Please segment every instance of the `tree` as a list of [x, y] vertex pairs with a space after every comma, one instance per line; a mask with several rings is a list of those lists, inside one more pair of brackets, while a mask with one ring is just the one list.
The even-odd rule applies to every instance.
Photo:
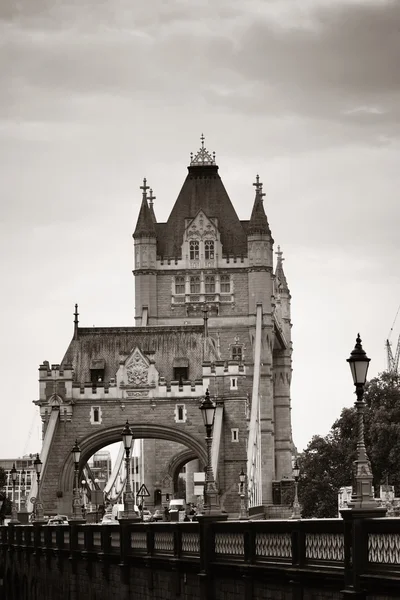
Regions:
[[1, 467], [0, 468], [0, 491], [5, 487], [6, 483], [6, 474], [5, 470]]
[[[357, 421], [355, 408], [344, 408], [326, 437], [315, 435], [299, 459], [301, 470], [299, 485], [299, 497], [302, 504], [304, 517], [337, 517], [337, 497], [339, 488], [352, 483], [352, 466], [356, 457]], [[373, 483], [377, 492], [381, 483], [387, 480], [395, 487], [396, 492], [400, 493], [400, 392], [399, 379], [388, 373], [383, 373], [366, 384], [364, 397], [366, 404], [364, 417], [365, 429], [365, 442], [374, 478]]]
[[0, 466], [0, 501], [2, 501], [2, 504], [0, 508], [0, 526], [4, 522], [5, 516], [11, 513], [11, 504], [10, 500], [6, 495], [4, 491], [2, 491], [6, 484], [7, 479], [5, 470]]

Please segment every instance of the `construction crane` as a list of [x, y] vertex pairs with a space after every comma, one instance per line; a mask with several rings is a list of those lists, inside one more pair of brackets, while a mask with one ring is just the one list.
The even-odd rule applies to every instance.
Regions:
[[400, 335], [398, 338], [395, 354], [393, 355], [391, 342], [390, 341], [390, 337], [392, 333], [400, 310], [400, 306], [399, 306], [393, 323], [386, 341], [387, 365], [387, 369], [390, 374], [398, 376], [399, 373], [398, 370], [400, 354]]

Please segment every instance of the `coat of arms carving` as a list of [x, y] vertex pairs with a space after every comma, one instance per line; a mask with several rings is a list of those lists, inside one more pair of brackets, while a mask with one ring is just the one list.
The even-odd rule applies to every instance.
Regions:
[[148, 385], [148, 374], [149, 366], [147, 362], [143, 357], [139, 351], [135, 351], [131, 357], [128, 364], [126, 366], [126, 371], [127, 379], [129, 384], [135, 386], [144, 386]]

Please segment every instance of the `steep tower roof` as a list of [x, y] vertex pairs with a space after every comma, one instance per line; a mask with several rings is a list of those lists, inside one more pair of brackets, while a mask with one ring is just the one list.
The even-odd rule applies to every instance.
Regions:
[[195, 156], [191, 155], [191, 162], [188, 168], [188, 174], [166, 224], [157, 224], [157, 255], [175, 257], [180, 256], [185, 228], [185, 219], [194, 218], [201, 208], [209, 218], [216, 218], [224, 254], [239, 256], [247, 254], [247, 240], [245, 232], [218, 173], [218, 167], [215, 161], [215, 154], [210, 154], [204, 146], [204, 136], [201, 136], [201, 148]]
[[247, 231], [248, 235], [259, 233], [264, 234], [271, 234], [267, 217], [264, 209], [263, 202], [263, 198], [266, 194], [262, 192], [262, 184], [259, 180], [259, 174], [256, 177], [256, 183], [252, 184], [256, 187], [256, 193], [253, 207]]
[[276, 278], [279, 279], [281, 289], [284, 291], [289, 291], [287, 280], [283, 269], [283, 260], [284, 260], [282, 251], [280, 250], [280, 246], [278, 246], [278, 251], [276, 252], [277, 258], [277, 264], [276, 268], [275, 273]]
[[144, 178], [143, 185], [139, 188], [143, 190], [142, 202], [136, 226], [135, 230], [133, 234], [133, 238], [136, 239], [142, 237], [156, 237], [156, 231], [153, 218], [147, 202], [147, 189], [149, 189], [146, 183], [146, 178]]

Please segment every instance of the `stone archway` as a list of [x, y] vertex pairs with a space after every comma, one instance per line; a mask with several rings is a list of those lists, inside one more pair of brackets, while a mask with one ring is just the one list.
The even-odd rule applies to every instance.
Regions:
[[[132, 424], [131, 426], [133, 433], [135, 439], [142, 439], [151, 438], [167, 440], [181, 443], [187, 447], [187, 455], [193, 458], [199, 458], [205, 465], [207, 458], [207, 454], [205, 444], [193, 436], [176, 428], [153, 424], [143, 424]], [[121, 433], [123, 426], [123, 422], [122, 424], [98, 431], [78, 440], [79, 445], [81, 449], [81, 464], [85, 464], [93, 454], [105, 446], [121, 441]], [[73, 487], [74, 473], [74, 466], [71, 453], [67, 454], [59, 478], [59, 488], [63, 493], [67, 493], [71, 491]], [[180, 464], [185, 464], [190, 458], [181, 459]]]

